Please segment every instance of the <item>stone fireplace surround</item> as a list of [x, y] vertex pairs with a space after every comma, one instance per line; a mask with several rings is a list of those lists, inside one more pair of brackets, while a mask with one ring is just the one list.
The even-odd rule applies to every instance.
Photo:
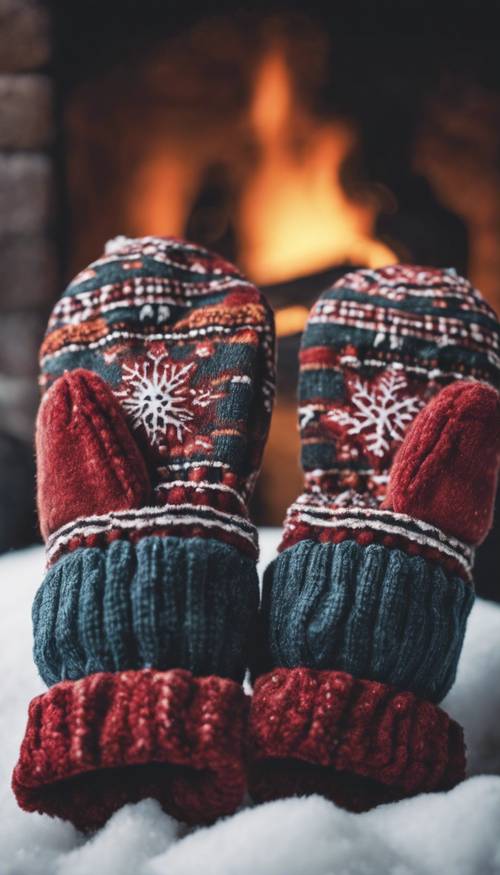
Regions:
[[32, 0], [0, 0], [0, 430], [30, 443], [37, 396], [35, 376], [37, 348], [47, 313], [56, 290], [57, 276], [53, 220], [55, 199], [54, 193], [53, 148], [55, 137], [52, 84], [49, 69], [51, 44], [48, 11], [43, 3]]

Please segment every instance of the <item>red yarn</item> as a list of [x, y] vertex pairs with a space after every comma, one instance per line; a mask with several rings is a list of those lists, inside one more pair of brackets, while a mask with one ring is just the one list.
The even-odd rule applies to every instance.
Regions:
[[482, 382], [459, 381], [445, 388], [421, 411], [412, 424], [395, 458], [391, 472], [387, 498], [382, 506], [421, 519], [470, 544], [479, 544], [486, 536], [492, 524], [500, 458], [500, 396], [496, 390]]
[[242, 749], [247, 710], [247, 699], [240, 685], [233, 681], [216, 677], [194, 678], [190, 672], [178, 669], [164, 672], [146, 670], [95, 674], [77, 681], [63, 681], [31, 701], [27, 728], [11, 784], [19, 804], [23, 809], [63, 817], [83, 830], [99, 828], [123, 804], [149, 797], [156, 798], [168, 813], [189, 823], [204, 823], [234, 812], [242, 800], [245, 787], [245, 774]]
[[344, 672], [298, 669], [276, 669], [256, 680], [249, 721], [249, 746], [250, 752], [249, 785], [252, 796], [258, 801], [317, 792], [352, 810], [365, 810], [381, 803], [429, 791], [450, 789], [465, 777], [465, 752], [462, 729], [438, 707], [413, 695], [378, 682], [357, 679]]
[[129, 430], [120, 407], [109, 388], [97, 374], [81, 369], [60, 376], [42, 401], [37, 421], [36, 440], [38, 475], [38, 504], [41, 530], [44, 538], [64, 524], [81, 516], [138, 508], [147, 503], [150, 492], [149, 480], [143, 458]]

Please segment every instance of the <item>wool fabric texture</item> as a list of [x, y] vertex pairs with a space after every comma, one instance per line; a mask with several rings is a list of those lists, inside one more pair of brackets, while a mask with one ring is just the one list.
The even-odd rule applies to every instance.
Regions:
[[465, 778], [465, 747], [461, 728], [438, 707], [413, 695], [376, 682], [356, 679], [346, 673], [297, 668], [290, 671], [279, 669], [258, 679], [255, 685], [249, 725], [249, 745], [251, 756], [249, 786], [254, 800], [265, 801], [290, 795], [319, 792], [350, 810], [361, 811], [378, 804], [425, 792], [450, 789]]
[[77, 679], [93, 673], [152, 667], [156, 669], [188, 668], [196, 675], [214, 674], [242, 681], [247, 663], [258, 604], [258, 581], [255, 562], [222, 542], [204, 539], [149, 536], [132, 543], [118, 539], [107, 548], [80, 548], [62, 557], [49, 571], [35, 598], [33, 608], [34, 660], [47, 686], [64, 679]]
[[163, 672], [144, 670], [139, 672], [101, 673], [73, 682], [63, 681], [31, 701], [27, 730], [13, 777], [13, 790], [22, 808], [68, 819], [81, 830], [98, 829], [123, 804], [150, 797], [157, 799], [168, 814], [190, 823], [208, 823], [220, 816], [232, 813], [241, 802], [245, 787], [242, 744], [247, 711], [246, 695], [235, 682], [214, 677], [194, 678], [189, 672], [178, 670]]
[[[499, 381], [500, 335], [497, 319], [476, 290], [452, 271], [395, 266], [376, 271], [358, 271], [341, 278], [313, 307], [302, 341], [299, 387], [302, 454], [306, 490], [287, 511], [280, 554], [266, 573], [261, 617], [262, 671], [277, 666], [334, 669], [391, 684], [437, 701], [445, 696], [455, 677], [467, 619], [472, 605], [473, 528], [480, 499], [488, 499], [481, 523], [484, 530], [490, 518], [497, 478], [498, 441], [488, 455], [498, 403], [498, 391], [478, 380]], [[412, 450], [406, 455], [406, 476], [395, 500], [386, 499], [396, 452], [403, 458], [407, 430], [414, 423], [419, 460], [436, 455], [436, 434], [447, 416], [449, 425], [441, 441], [441, 451], [424, 488], [419, 485], [420, 505], [404, 498], [417, 488], [409, 485], [419, 469]], [[454, 513], [432, 514], [430, 493], [438, 493], [450, 471], [461, 472], [463, 496], [468, 495], [469, 521], [443, 528]], [[474, 438], [450, 444], [450, 433], [459, 434], [465, 422], [476, 422]], [[451, 455], [449, 464], [442, 464], [444, 446]], [[441, 506], [453, 493], [443, 488]], [[478, 426], [479, 408], [484, 410]]]
[[[181, 241], [153, 237], [136, 240], [119, 239], [104, 256], [76, 277], [54, 308], [40, 352], [41, 386], [46, 395], [40, 409], [37, 428], [38, 503], [42, 530], [47, 540], [49, 562], [79, 546], [95, 546], [95, 538], [112, 529], [115, 537], [132, 538], [147, 526], [151, 533], [217, 538], [257, 557], [256, 531], [248, 522], [247, 504], [257, 475], [268, 430], [274, 394], [274, 330], [272, 313], [264, 297], [231, 265], [201, 248]], [[105, 516], [117, 512], [111, 521]]]
[[419, 517], [472, 544], [480, 544], [492, 527], [500, 457], [500, 396], [496, 390], [484, 383], [454, 383], [445, 388], [417, 416], [396, 456], [391, 472], [387, 497], [384, 504], [399, 512]]
[[498, 389], [500, 385], [500, 326], [496, 316], [477, 290], [452, 270], [395, 265], [377, 270], [360, 270], [347, 274], [321, 296], [312, 309], [301, 343], [299, 389], [299, 415], [302, 443], [302, 463], [307, 491], [315, 486], [336, 498], [338, 505], [349, 506], [363, 498], [365, 503], [377, 508], [385, 498], [390, 468], [410, 424], [432, 397], [450, 383], [472, 378], [492, 385]]
[[339, 669], [355, 676], [383, 682], [434, 701], [441, 701], [454, 683], [467, 621], [474, 599], [472, 588], [459, 577], [448, 577], [439, 564], [376, 544], [363, 546], [349, 540], [336, 544], [306, 540], [283, 552], [266, 570], [264, 581], [261, 623], [265, 630], [263, 664], [288, 668], [302, 666], [313, 669]]
[[274, 329], [272, 312], [263, 296], [231, 265], [204, 249], [179, 240], [150, 237], [134, 240], [120, 238], [71, 283], [53, 310], [40, 354], [42, 398], [37, 423], [38, 510], [47, 552], [48, 571], [33, 605], [34, 657], [41, 674], [53, 688], [33, 702], [12, 786], [21, 807], [63, 817], [83, 828], [98, 828], [120, 805], [153, 795], [174, 816], [195, 824], [233, 812], [241, 800], [244, 788], [243, 731], [247, 705], [241, 686], [258, 609], [257, 533], [248, 516], [248, 503], [259, 470], [274, 398]]
[[151, 490], [147, 469], [141, 453], [130, 431], [117, 401], [108, 387], [99, 376], [83, 369], [77, 369], [61, 376], [45, 396], [37, 417], [36, 442], [38, 469], [38, 501], [42, 534], [46, 540], [51, 533], [69, 521], [92, 513], [96, 514], [142, 507], [147, 504]]
[[[346, 275], [322, 295], [312, 310], [300, 345], [299, 414], [305, 489], [287, 512], [279, 555], [266, 572], [259, 629], [260, 651], [256, 671], [274, 670], [256, 682], [250, 717], [250, 788], [258, 801], [292, 793], [319, 792], [356, 811], [418, 792], [448, 788], [463, 778], [465, 758], [462, 731], [435, 705], [453, 684], [472, 598], [473, 545], [488, 526], [497, 477], [498, 447], [489, 452], [492, 400], [500, 381], [500, 327], [495, 315], [477, 291], [454, 271], [398, 265], [376, 270], [361, 270]], [[467, 521], [449, 526], [454, 508], [443, 510], [461, 476]], [[432, 484], [419, 483], [412, 493], [412, 477], [421, 477], [417, 459], [434, 460]], [[453, 422], [439, 448], [437, 422], [447, 404]], [[456, 440], [464, 422], [474, 420], [473, 405], [484, 411], [468, 439]], [[406, 453], [407, 432], [414, 422], [414, 446]], [[392, 466], [399, 450], [402, 472], [393, 478]], [[476, 500], [487, 501], [479, 521], [476, 514]]]
[[94, 672], [153, 666], [159, 668], [181, 667], [205, 674], [215, 673], [241, 680], [247, 663], [247, 642], [253, 628], [258, 603], [257, 532], [248, 517], [247, 505], [259, 467], [269, 425], [274, 389], [274, 338], [272, 314], [263, 296], [228, 263], [200, 248], [177, 240], [146, 238], [139, 240], [118, 239], [101, 258], [75, 278], [53, 310], [41, 352], [43, 397], [37, 421], [38, 506], [42, 530], [47, 541], [48, 573], [34, 604], [34, 658], [48, 684]]

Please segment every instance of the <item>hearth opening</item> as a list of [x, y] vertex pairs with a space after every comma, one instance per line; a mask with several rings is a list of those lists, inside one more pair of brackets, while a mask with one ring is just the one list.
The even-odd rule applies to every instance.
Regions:
[[401, 261], [453, 267], [470, 275], [493, 305], [500, 303], [500, 257], [495, 241], [500, 223], [500, 177], [496, 161], [500, 142], [500, 106], [491, 55], [484, 41], [445, 32], [439, 40], [430, 31], [401, 32], [385, 18], [367, 13], [355, 29], [346, 3], [327, 13], [320, 4], [223, 5], [216, 14], [201, 4], [92, 2], [76, 4], [53, 3], [57, 75], [62, 122], [60, 151], [64, 198], [64, 274], [67, 279], [101, 252], [104, 241], [119, 234], [134, 236], [149, 234], [185, 236], [230, 258], [267, 293], [275, 309], [279, 341], [278, 400], [254, 507], [257, 523], [279, 525], [287, 506], [302, 489], [296, 407], [297, 357], [300, 337], [310, 307], [320, 292], [352, 267], [377, 267]]

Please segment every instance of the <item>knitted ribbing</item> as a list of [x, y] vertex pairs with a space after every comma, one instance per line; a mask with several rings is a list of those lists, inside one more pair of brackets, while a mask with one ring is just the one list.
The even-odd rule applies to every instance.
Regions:
[[265, 575], [261, 619], [266, 647], [261, 668], [306, 666], [315, 669], [334, 669], [348, 672], [356, 677], [382, 681], [438, 702], [445, 696], [454, 680], [467, 620], [473, 601], [473, 591], [459, 577], [447, 577], [439, 564], [376, 544], [364, 547], [353, 541], [320, 544], [307, 540], [283, 551], [267, 570]]
[[33, 608], [34, 658], [41, 675], [48, 686], [64, 679], [76, 679], [97, 672], [153, 667], [157, 669], [186, 668], [199, 675], [215, 674], [241, 681], [244, 674], [258, 600], [258, 579], [254, 562], [229, 545], [204, 538], [145, 537], [135, 544], [118, 540], [106, 549], [90, 548], [77, 550], [63, 557], [50, 569], [35, 598]]
[[364, 810], [374, 805], [417, 793], [449, 789], [464, 778], [465, 756], [463, 733], [459, 725], [437, 706], [419, 699], [409, 692], [400, 692], [387, 685], [367, 680], [358, 680], [343, 672], [313, 670], [299, 668], [291, 670], [279, 669], [259, 678], [255, 686], [249, 725], [249, 743], [251, 754], [249, 785], [253, 798], [262, 801], [289, 795], [318, 792], [353, 810]]
[[100, 673], [74, 682], [64, 681], [31, 701], [27, 729], [13, 776], [13, 789], [20, 806], [29, 811], [37, 811], [71, 820], [79, 829], [98, 829], [121, 805], [150, 797], [157, 799], [169, 814], [192, 823], [206, 823], [233, 812], [242, 800], [245, 784], [243, 761], [243, 731], [247, 713], [247, 700], [241, 686], [230, 680], [215, 677], [193, 678], [189, 672], [178, 670], [163, 672], [145, 670], [136, 672]]

